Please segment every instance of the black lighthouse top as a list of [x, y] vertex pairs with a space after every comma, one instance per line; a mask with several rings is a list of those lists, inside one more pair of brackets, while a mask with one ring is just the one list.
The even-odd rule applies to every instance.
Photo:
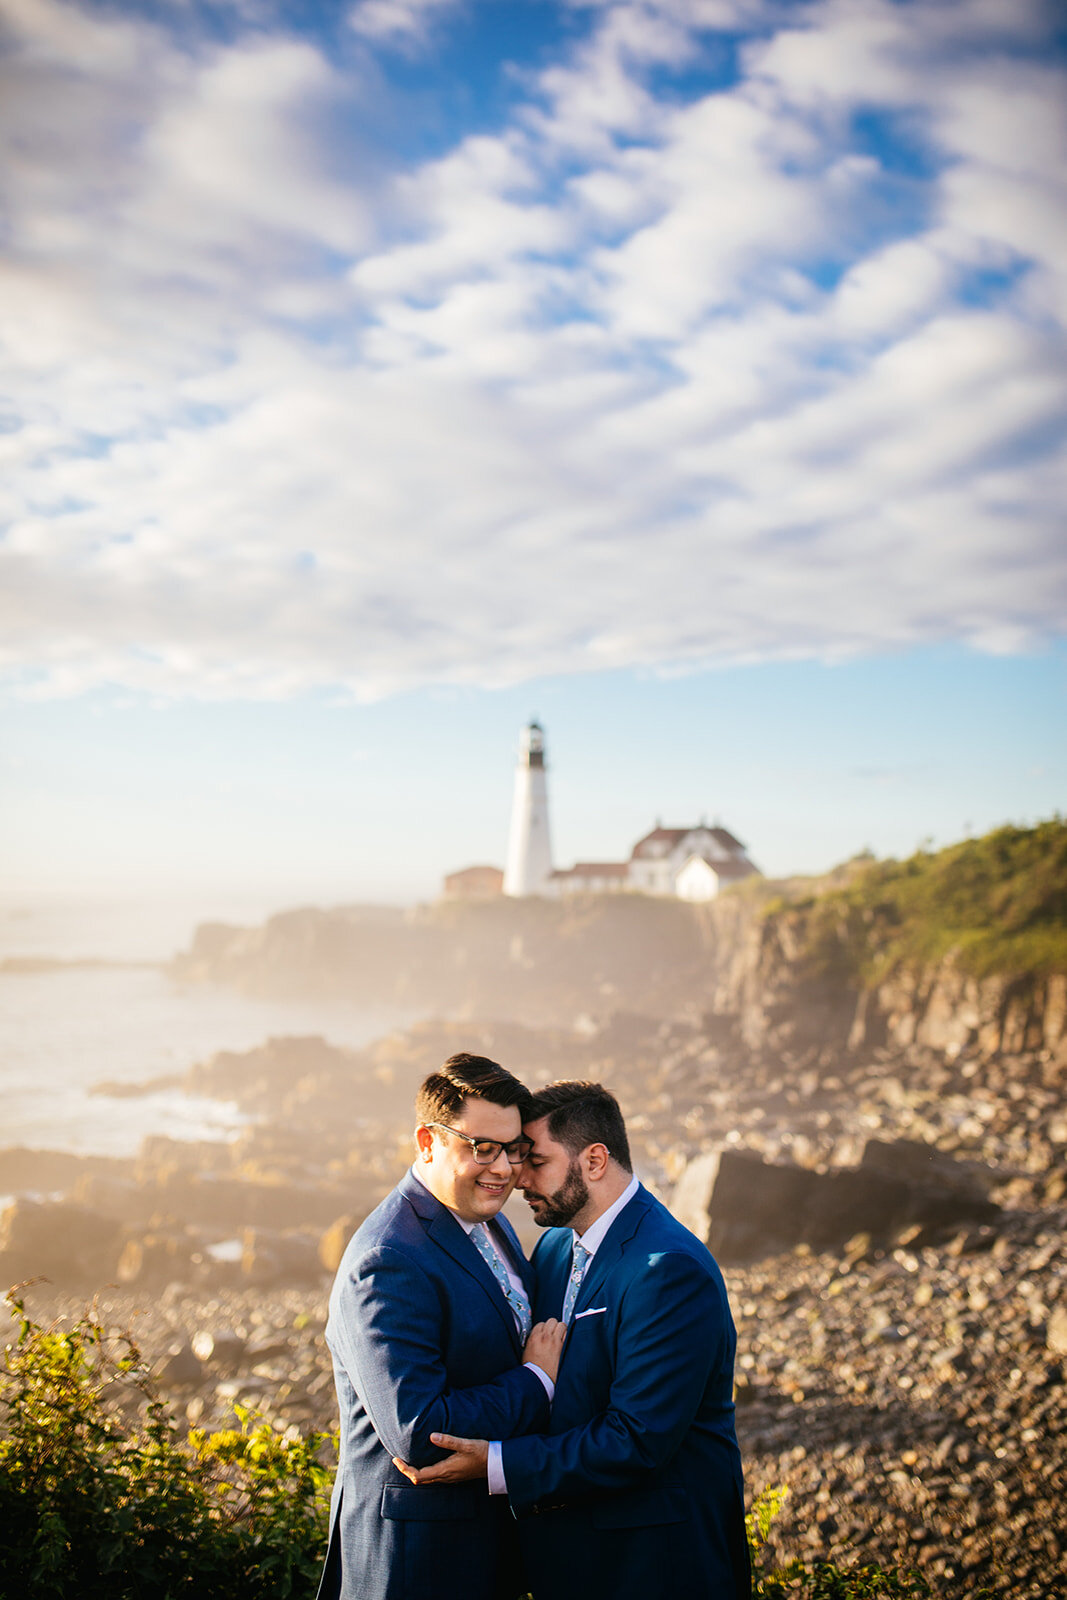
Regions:
[[544, 767], [544, 746], [543, 729], [536, 720], [532, 720], [524, 731], [522, 753], [525, 757], [525, 765], [531, 769], [539, 769]]

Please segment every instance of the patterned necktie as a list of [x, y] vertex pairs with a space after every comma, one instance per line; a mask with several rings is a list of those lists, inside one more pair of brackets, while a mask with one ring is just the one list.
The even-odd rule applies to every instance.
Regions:
[[562, 1311], [562, 1321], [569, 1326], [577, 1297], [591, 1253], [575, 1236], [572, 1245], [572, 1263]]
[[523, 1291], [514, 1289], [505, 1266], [493, 1244], [486, 1224], [477, 1224], [470, 1232], [470, 1238], [492, 1272], [502, 1291], [516, 1322], [521, 1340], [524, 1344], [531, 1330], [532, 1320], [530, 1304]]

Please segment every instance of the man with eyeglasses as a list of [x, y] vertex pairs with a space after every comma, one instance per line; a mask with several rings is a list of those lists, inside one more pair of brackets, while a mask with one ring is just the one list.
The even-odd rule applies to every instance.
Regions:
[[329, 1545], [318, 1600], [408, 1600], [419, 1594], [438, 1600], [513, 1600], [525, 1592], [515, 1522], [503, 1497], [490, 1497], [485, 1481], [456, 1484], [431, 1498], [405, 1480], [394, 1460], [427, 1467], [445, 1454], [429, 1440], [435, 1431], [504, 1439], [545, 1428], [565, 1329], [556, 1318], [531, 1327], [534, 1279], [511, 1225], [499, 1214], [531, 1147], [521, 1128], [529, 1093], [513, 1075], [487, 1058], [460, 1052], [424, 1081], [416, 1100], [416, 1158], [410, 1172], [357, 1230], [342, 1259], [331, 1294], [326, 1336], [334, 1367], [340, 1417], [340, 1456], [331, 1505]]

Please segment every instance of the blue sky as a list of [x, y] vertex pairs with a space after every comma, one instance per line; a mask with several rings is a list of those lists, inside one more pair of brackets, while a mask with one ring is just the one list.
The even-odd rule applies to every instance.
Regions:
[[547, 725], [557, 859], [621, 856], [651, 823], [720, 816], [768, 872], [819, 871], [866, 845], [886, 854], [1064, 808], [1067, 57], [1059, 8], [1033, 0], [356, 0], [347, 4], [1, 1], [0, 113], [6, 194], [0, 286], [0, 595], [0, 760], [6, 889], [247, 890], [271, 898], [417, 897], [470, 859], [502, 861], [518, 727], [535, 712]]

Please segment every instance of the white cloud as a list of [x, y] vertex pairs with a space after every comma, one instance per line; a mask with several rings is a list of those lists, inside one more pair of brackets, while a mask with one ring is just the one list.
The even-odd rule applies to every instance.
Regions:
[[[284, 695], [329, 682], [367, 696], [422, 682], [512, 683], [532, 674], [847, 653], [953, 638], [996, 650], [1022, 648], [1063, 626], [1065, 559], [1058, 533], [1065, 487], [1054, 440], [1066, 414], [1062, 72], [1018, 53], [995, 2], [824, 0], [803, 10], [679, 1], [591, 6], [586, 37], [526, 84], [510, 120], [386, 181], [357, 127], [366, 83], [312, 42], [261, 28], [223, 44], [174, 39], [157, 25], [44, 0], [7, 0], [14, 43], [0, 92], [0, 123], [10, 148], [12, 247], [0, 280], [0, 343], [10, 382], [0, 437], [4, 664], [14, 683], [63, 694], [106, 680], [157, 693]], [[760, 15], [739, 79], [685, 94], [658, 90], [657, 72], [697, 71], [706, 28], [744, 26]], [[875, 103], [907, 132], [921, 170], [898, 172], [850, 134], [850, 115]], [[364, 34], [410, 33], [428, 7], [358, 6]]]
[[409, 40], [421, 38], [427, 24], [439, 14], [455, 8], [462, 0], [360, 0], [349, 13], [349, 24], [359, 34], [372, 39]]

